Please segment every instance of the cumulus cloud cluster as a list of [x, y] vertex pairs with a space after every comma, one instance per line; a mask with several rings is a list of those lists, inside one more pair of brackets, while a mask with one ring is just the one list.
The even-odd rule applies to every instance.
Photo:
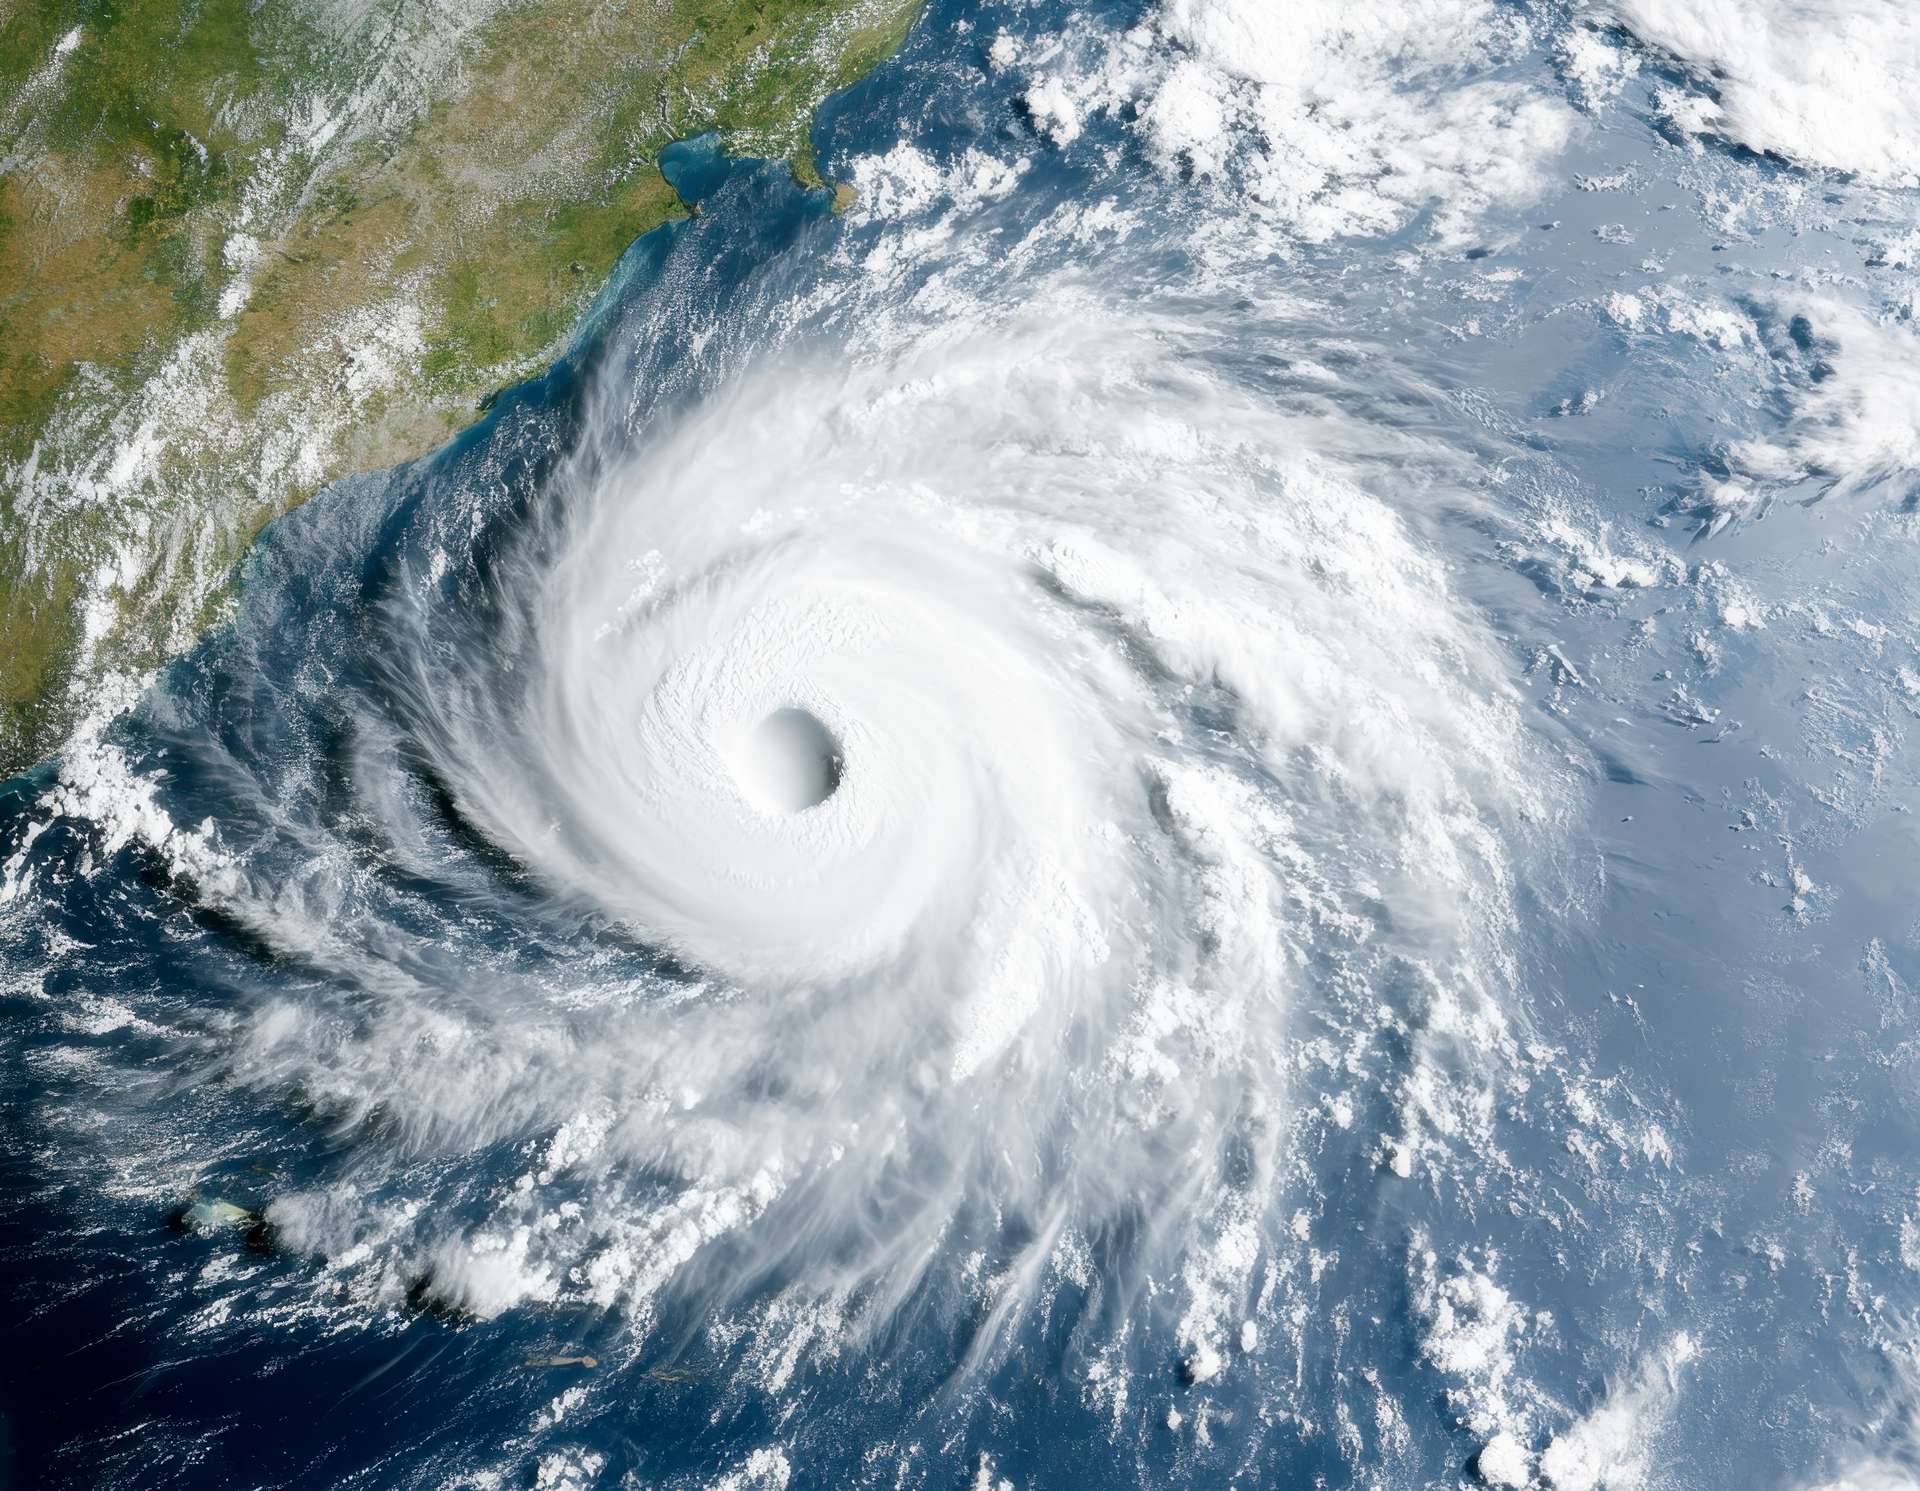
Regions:
[[1675, 60], [1693, 76], [1702, 91], [1671, 97], [1668, 108], [1676, 124], [1691, 132], [1711, 134], [1796, 163], [1852, 173], [1880, 185], [1910, 187], [1920, 183], [1920, 25], [1906, 0], [1606, 0], [1593, 11], [1623, 24], [1647, 44]]
[[1236, 194], [1303, 241], [1391, 233], [1428, 212], [1442, 241], [1465, 238], [1489, 206], [1523, 200], [1541, 188], [1544, 167], [1570, 139], [1576, 118], [1563, 100], [1498, 75], [1498, 68], [1533, 44], [1532, 31], [1518, 15], [1479, 0], [1419, 0], [1405, 5], [1358, 7], [1321, 0], [1281, 7], [1244, 0], [1167, 0], [1146, 22], [1112, 41], [1093, 59], [1059, 49], [1020, 60], [1010, 47], [998, 60], [1004, 65], [1023, 60], [1037, 75], [1024, 97], [1035, 124], [1059, 145], [1076, 139], [1089, 112], [1126, 112], [1161, 168]]

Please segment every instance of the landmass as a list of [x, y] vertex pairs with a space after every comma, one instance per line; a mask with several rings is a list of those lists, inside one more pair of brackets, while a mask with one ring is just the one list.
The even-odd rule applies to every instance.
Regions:
[[717, 130], [730, 152], [787, 160], [802, 183], [821, 187], [808, 144], [813, 110], [898, 48], [919, 0], [193, 0], [0, 0], [0, 778], [49, 755], [105, 697], [187, 646], [229, 604], [229, 576], [260, 528], [331, 481], [428, 453], [471, 420], [494, 392], [547, 366], [632, 240], [686, 210], [657, 168], [660, 151], [675, 140]]

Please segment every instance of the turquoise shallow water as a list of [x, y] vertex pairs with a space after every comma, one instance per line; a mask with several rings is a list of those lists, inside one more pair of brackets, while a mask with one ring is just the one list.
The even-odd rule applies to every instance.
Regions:
[[1489, 162], [1319, 238], [1239, 165], [1164, 154], [1169, 102], [1110, 61], [1134, 15], [933, 5], [898, 58], [821, 112], [821, 162], [861, 194], [844, 216], [775, 167], [690, 142], [666, 166], [701, 214], [635, 244], [572, 354], [432, 459], [332, 489], [267, 532], [234, 620], [156, 680], [133, 715], [1, 791], [6, 1473], [20, 1486], [1440, 1485], [1504, 1473], [1565, 1488], [1895, 1485], [1914, 1457], [1910, 1348], [1920, 1200], [1912, 1100], [1913, 485], [1882, 390], [1903, 378], [1913, 196], [1683, 134], [1659, 100], [1686, 76], [1618, 31], [1594, 32], [1638, 63], [1603, 107], [1583, 93], [1559, 8], [1501, 9], [1498, 54], [1386, 75], [1412, 110], [1498, 84], [1566, 115], [1526, 190], [1494, 190]]

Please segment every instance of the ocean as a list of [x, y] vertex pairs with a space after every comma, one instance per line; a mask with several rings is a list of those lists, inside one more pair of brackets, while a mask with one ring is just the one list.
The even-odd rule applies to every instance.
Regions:
[[[1256, 6], [1213, 0], [1101, 8], [935, 2], [898, 56], [821, 110], [815, 145], [853, 205], [692, 140], [662, 164], [698, 213], [636, 241], [564, 358], [427, 460], [333, 486], [261, 536], [229, 619], [51, 762], [0, 787], [0, 1039], [5, 1113], [0, 1474], [42, 1487], [1229, 1487], [1880, 1488], [1920, 1476], [1914, 1317], [1920, 1306], [1912, 723], [1919, 710], [1917, 184], [1902, 172], [1914, 23], [1868, 2], [1809, 37], [1761, 4]], [[1828, 36], [1857, 80], [1846, 130], [1805, 106], [1835, 88]]]

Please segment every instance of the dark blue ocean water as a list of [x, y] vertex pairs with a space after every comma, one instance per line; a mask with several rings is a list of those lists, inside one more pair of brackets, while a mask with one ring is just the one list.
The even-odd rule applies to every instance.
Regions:
[[[1538, 1451], [1588, 1425], [1598, 1460], [1561, 1486], [1813, 1487], [1866, 1459], [1911, 1467], [1920, 1159], [1914, 1100], [1916, 595], [1910, 486], [1812, 476], [1716, 531], [1699, 502], [1739, 441], [1785, 439], [1808, 388], [1850, 371], [1777, 286], [1877, 307], [1898, 288], [1871, 250], [1912, 204], [1719, 145], [1697, 150], [1663, 132], [1648, 100], [1676, 76], [1654, 61], [1556, 157], [1540, 195], [1486, 210], [1465, 242], [1436, 243], [1431, 208], [1388, 233], [1277, 247], [1242, 230], [1234, 192], [1156, 167], [1126, 105], [1057, 146], [1021, 101], [1040, 64], [988, 65], [994, 36], [1090, 45], [1130, 21], [1057, 7], [930, 5], [901, 54], [819, 113], [821, 169], [871, 188], [844, 216], [771, 165], [691, 142], [662, 165], [701, 212], [635, 243], [568, 356], [429, 459], [334, 487], [270, 528], [246, 563], [239, 609], [97, 741], [0, 788], [0, 1060], [4, 1060], [0, 1476], [17, 1486], [355, 1486], [1451, 1486], [1467, 1478], [1492, 1414]], [[1306, 825], [1282, 881], [1400, 863], [1359, 890], [1394, 958], [1302, 961], [1265, 1073], [1173, 1088], [1171, 1130], [1205, 1137], [1080, 1167], [1075, 1107], [1016, 1132], [990, 1076], [859, 1182], [801, 1183], [740, 1225], [655, 1223], [717, 1160], [607, 1076], [711, 990], [697, 956], [542, 874], [477, 804], [476, 782], [539, 739], [540, 576], [575, 554], [583, 503], [720, 502], [727, 484], [860, 483], [884, 462], [889, 406], [850, 398], [820, 422], [765, 394], [793, 369], [876, 355], [861, 326], [897, 314], [894, 347], [925, 345], [990, 297], [1058, 326], [1005, 368], [1009, 380], [1083, 354], [1081, 292], [1166, 352], [1164, 406], [1201, 425], [1185, 369], [1309, 429], [1400, 524], [1490, 658], [1556, 820], [1472, 791], [1512, 880], [1496, 924], [1422, 955], [1472, 883], [1411, 897], [1425, 851], [1350, 784], [1318, 798], [1243, 769]], [[951, 428], [974, 430], [901, 487], [903, 531], [922, 487], [1072, 489], [1077, 518], [1125, 545], [1141, 486], [1097, 483], [1110, 389], [1012, 412], [955, 370]], [[1174, 749], [1250, 764], [1260, 749], [1223, 676], [1197, 674], [1157, 719]], [[905, 142], [931, 163], [1028, 160], [1007, 189], [883, 200], [858, 172]], [[1745, 317], [1742, 348], [1630, 329], [1600, 308], [1655, 282]], [[755, 1124], [818, 1077], [758, 1055], [727, 1133], [799, 1150], [790, 1127]], [[1019, 1053], [1038, 1093], [1101, 1087], [1092, 1021]], [[577, 1088], [628, 1148], [585, 1177], [553, 1158]], [[500, 1286], [451, 1241], [486, 1234], [550, 1270], [550, 1295]], [[1510, 74], [1564, 98], [1551, 6]], [[1479, 957], [1500, 1030], [1459, 1014], [1444, 964]], [[1216, 1279], [1227, 1367], [1200, 1365], [1188, 1319]], [[1060, 214], [1103, 202], [1139, 221], [1123, 240], [1075, 236]], [[1305, 567], [1363, 603], [1378, 536], [1355, 529], [1352, 577]], [[924, 1267], [876, 1273], [867, 1254], [891, 1238], [926, 1249]], [[595, 1299], [596, 1258], [663, 1277]], [[1225, 1258], [1226, 1197], [1245, 1198], [1249, 1257]], [[1451, 635], [1407, 637], [1408, 673], [1452, 656]], [[969, 1135], [1016, 1133], [1033, 1152], [966, 1159]], [[516, 1176], [545, 1168], [549, 1204], [510, 1212]], [[1305, 592], [1275, 602], [1311, 628], [1343, 613]], [[991, 1284], [1029, 1257], [1050, 1259], [1032, 1290]], [[631, 475], [657, 458], [691, 474], [665, 490]], [[1410, 751], [1450, 738], [1411, 706]], [[665, 440], [719, 402], [727, 414], [697, 440]]]

